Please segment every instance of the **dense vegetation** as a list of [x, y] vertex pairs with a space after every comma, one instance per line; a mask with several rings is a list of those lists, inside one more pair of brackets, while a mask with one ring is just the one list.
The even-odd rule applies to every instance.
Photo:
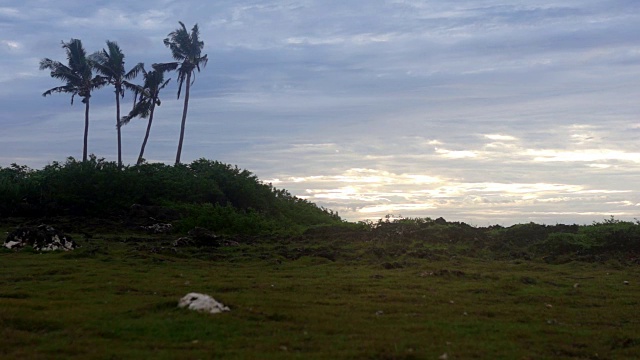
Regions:
[[197, 160], [188, 165], [143, 164], [119, 169], [117, 164], [91, 156], [85, 163], [70, 157], [65, 163], [54, 162], [39, 171], [15, 164], [5, 168], [0, 168], [0, 217], [27, 217], [78, 216], [127, 220], [132, 205], [159, 206], [166, 209], [164, 221], [173, 220], [177, 229], [186, 231], [196, 226], [225, 233], [259, 234], [264, 233], [298, 233], [311, 226], [327, 224], [338, 224], [342, 222], [337, 214], [292, 195], [288, 192], [263, 183], [252, 173], [227, 164], [203, 159]]
[[366, 224], [371, 228], [369, 235], [371, 240], [380, 244], [385, 253], [391, 254], [390, 258], [437, 257], [438, 253], [432, 246], [439, 244], [447, 255], [453, 248], [463, 255], [491, 259], [513, 259], [530, 260], [537, 259], [552, 263], [561, 263], [573, 261], [604, 262], [614, 259], [627, 264], [640, 264], [640, 222], [622, 221], [612, 218], [588, 225], [547, 225], [531, 223], [521, 224], [505, 227], [497, 225], [486, 227], [474, 227], [462, 222], [448, 222], [441, 218], [433, 220], [428, 218], [406, 219], [388, 219]]

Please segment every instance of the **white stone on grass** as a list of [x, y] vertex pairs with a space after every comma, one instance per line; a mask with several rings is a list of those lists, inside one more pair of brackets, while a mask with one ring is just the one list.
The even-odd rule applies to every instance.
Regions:
[[22, 243], [22, 241], [7, 241], [4, 245], [5, 247], [9, 249], [14, 249], [12, 248], [17, 247], [21, 245]]
[[210, 296], [205, 294], [195, 293], [189, 293], [179, 300], [178, 307], [183, 308], [187, 308], [191, 310], [206, 312], [213, 314], [220, 313], [226, 311], [230, 311], [229, 307], [223, 305], [223, 304], [218, 302]]

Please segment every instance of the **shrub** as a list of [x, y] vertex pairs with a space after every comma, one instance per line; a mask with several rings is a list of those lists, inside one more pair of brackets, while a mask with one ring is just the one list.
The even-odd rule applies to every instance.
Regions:
[[40, 170], [32, 170], [25, 166], [12, 165], [8, 168], [0, 168], [0, 216], [13, 216], [75, 215], [105, 217], [126, 216], [131, 205], [136, 204], [168, 206], [183, 210], [188, 214], [181, 224], [182, 229], [192, 225], [230, 232], [249, 233], [281, 231], [285, 228], [298, 233], [310, 226], [343, 223], [338, 214], [292, 195], [285, 190], [276, 189], [270, 184], [265, 184], [249, 171], [215, 161], [200, 159], [188, 165], [143, 164], [119, 169], [116, 163], [99, 159], [93, 155], [84, 163], [70, 157], [64, 163], [54, 162]]

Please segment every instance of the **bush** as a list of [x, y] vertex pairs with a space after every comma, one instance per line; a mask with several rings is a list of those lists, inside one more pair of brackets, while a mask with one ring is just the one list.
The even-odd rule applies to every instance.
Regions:
[[269, 232], [286, 229], [300, 233], [308, 226], [338, 224], [343, 223], [338, 214], [292, 195], [285, 190], [276, 189], [270, 184], [265, 184], [249, 171], [215, 161], [200, 159], [188, 165], [143, 164], [119, 169], [116, 163], [99, 159], [92, 155], [86, 162], [80, 162], [71, 157], [64, 163], [54, 162], [41, 170], [32, 170], [27, 167], [14, 164], [7, 168], [0, 168], [0, 216], [35, 216], [70, 215], [103, 217], [126, 216], [131, 205], [135, 204], [167, 206], [186, 211], [188, 215], [181, 223], [182, 230], [191, 225], [230, 232], [246, 233]]
[[597, 245], [593, 240], [584, 234], [562, 233], [551, 233], [545, 241], [540, 244], [536, 247], [544, 253], [555, 255], [573, 253], [578, 255], [590, 253], [592, 249]]

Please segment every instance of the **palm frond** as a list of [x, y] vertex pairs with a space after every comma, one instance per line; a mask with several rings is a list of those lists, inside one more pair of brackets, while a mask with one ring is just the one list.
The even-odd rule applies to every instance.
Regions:
[[132, 69], [123, 76], [124, 79], [129, 80], [136, 78], [144, 69], [144, 63], [139, 62], [141, 63], [136, 64]]
[[[45, 97], [50, 95], [54, 93], [71, 93], [75, 92], [75, 88], [69, 85], [65, 85], [63, 86], [55, 87], [48, 90], [43, 93], [42, 96]], [[73, 100], [72, 103], [73, 105]]]
[[152, 68], [157, 71], [162, 72], [174, 71], [178, 68], [179, 64], [178, 62], [173, 62], [169, 63], [156, 63], [152, 64]]
[[125, 125], [129, 123], [133, 119], [138, 117], [143, 118], [147, 118], [150, 114], [153, 103], [149, 98], [141, 98], [134, 106], [132, 110], [130, 111], [128, 115], [122, 117], [120, 123], [121, 125]]

